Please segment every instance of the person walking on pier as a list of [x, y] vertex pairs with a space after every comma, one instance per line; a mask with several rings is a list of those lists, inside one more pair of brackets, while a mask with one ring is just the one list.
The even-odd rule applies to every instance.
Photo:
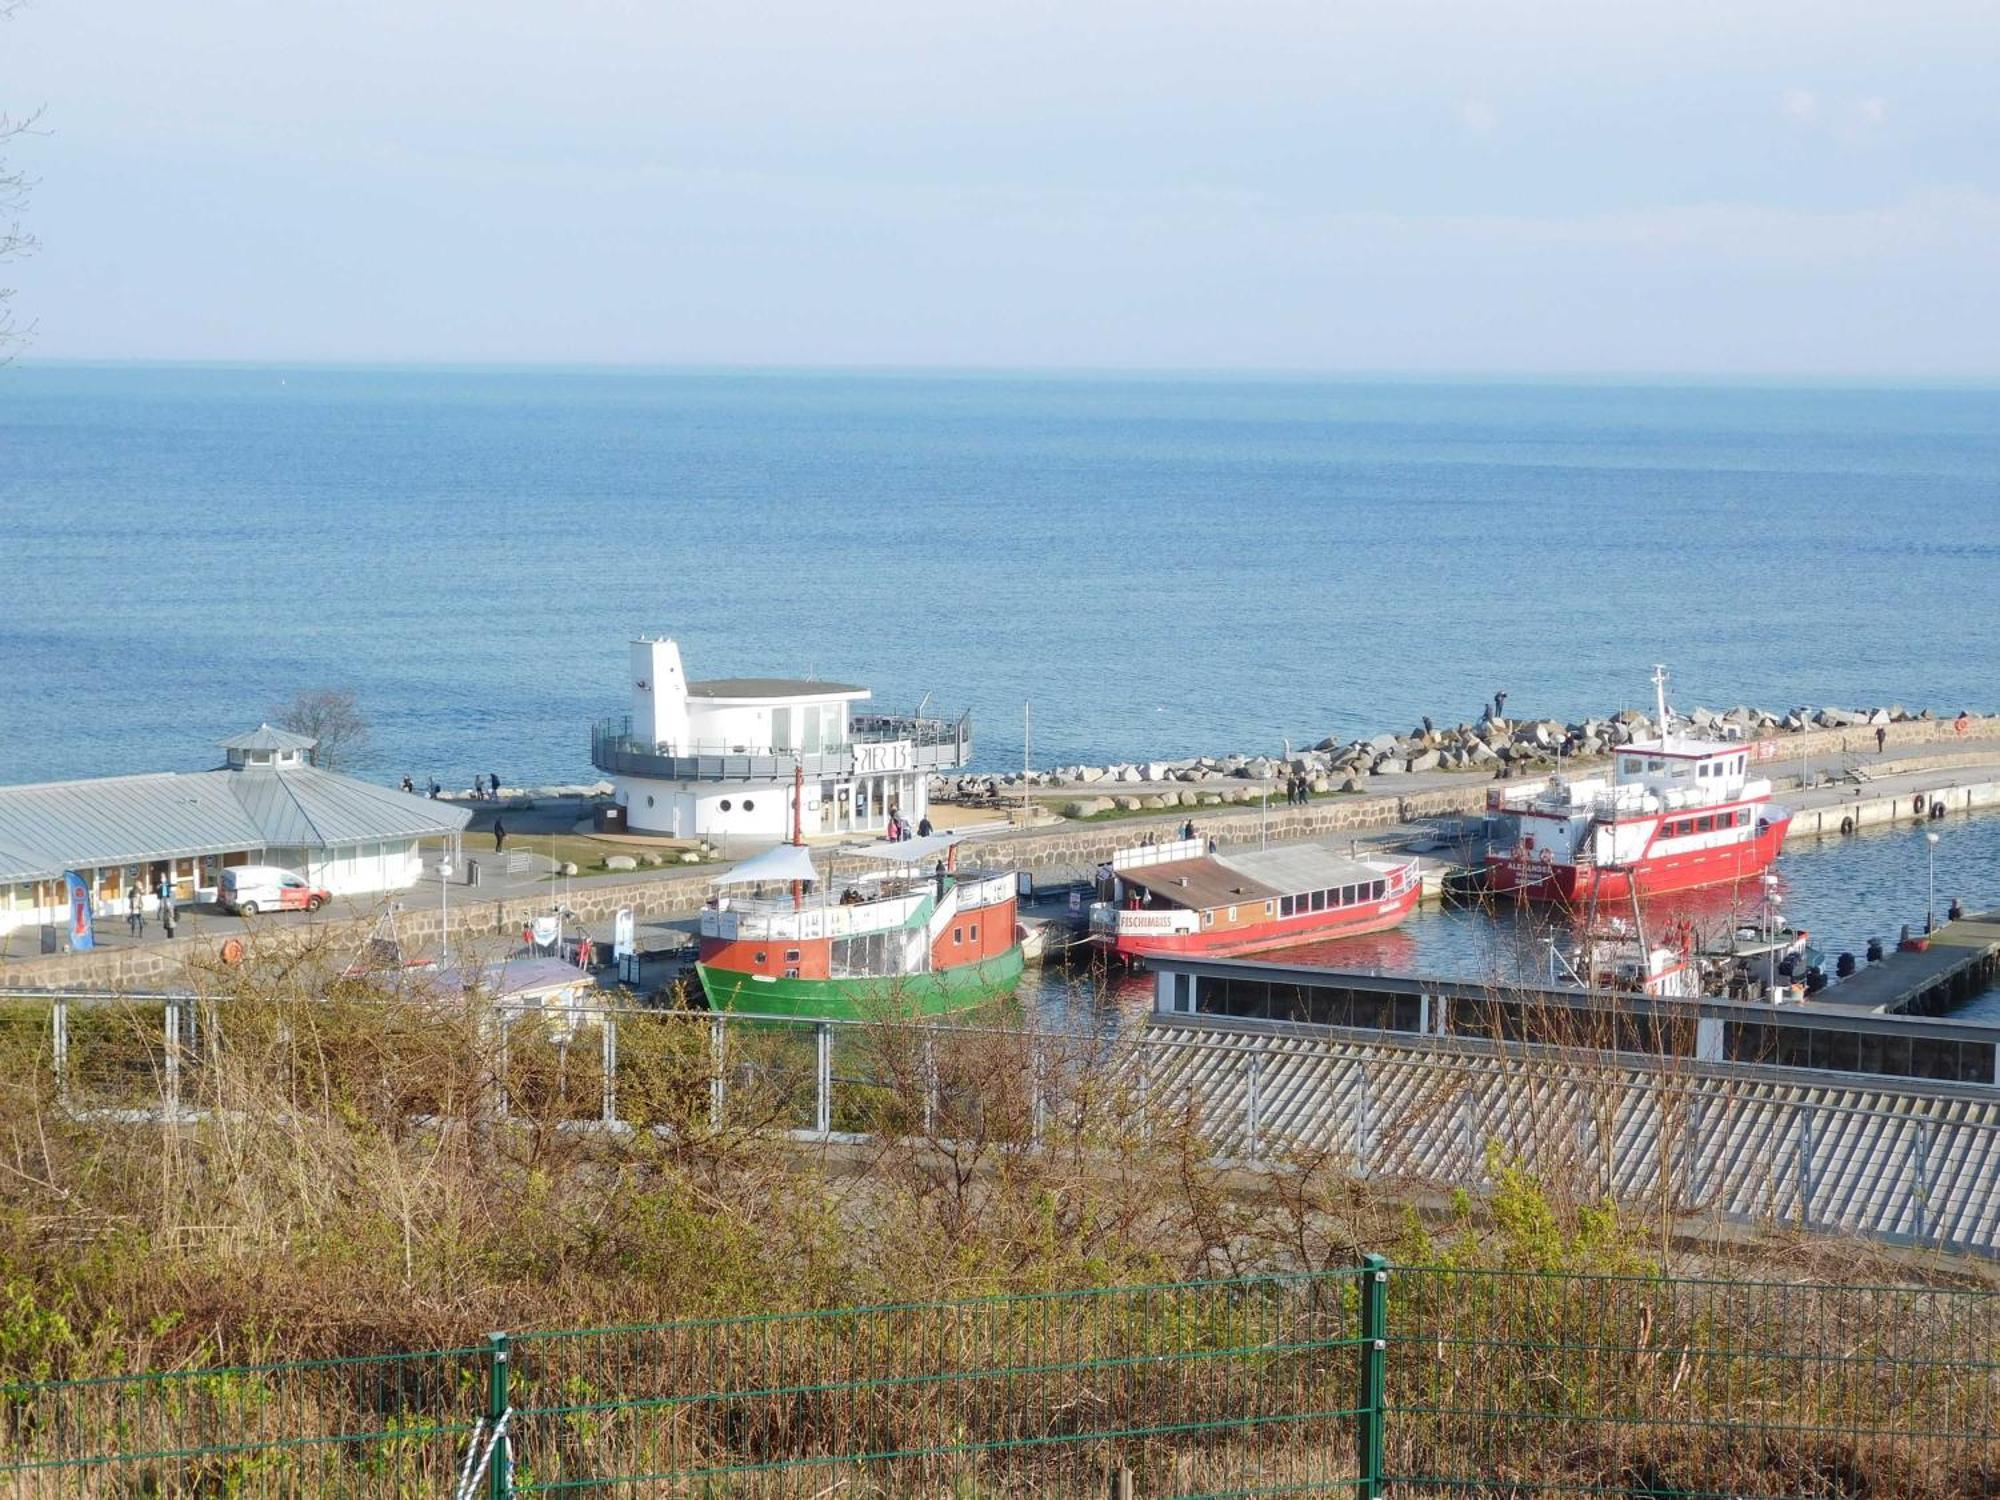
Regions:
[[166, 937], [170, 940], [174, 939], [177, 920], [177, 911], [170, 886], [163, 888], [158, 907], [158, 915]]
[[494, 846], [496, 854], [503, 851], [506, 834], [506, 830], [502, 821], [497, 818], [493, 826]]
[[1878, 754], [1885, 750], [1886, 740], [1886, 726], [1877, 726], [1875, 732]]
[[143, 935], [144, 923], [143, 896], [136, 883], [129, 892], [128, 907], [128, 931], [135, 940]]

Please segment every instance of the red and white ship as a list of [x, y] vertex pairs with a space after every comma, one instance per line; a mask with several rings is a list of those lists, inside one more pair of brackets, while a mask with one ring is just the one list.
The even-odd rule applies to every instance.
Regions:
[[1776, 858], [1790, 821], [1789, 811], [1772, 803], [1770, 781], [1749, 774], [1756, 747], [1742, 741], [1704, 741], [1675, 735], [1665, 700], [1665, 669], [1654, 673], [1660, 738], [1619, 747], [1610, 778], [1553, 777], [1544, 782], [1489, 795], [1488, 811], [1518, 822], [1510, 845], [1487, 854], [1489, 889], [1527, 899], [1577, 904], [1734, 882], [1759, 876]]
[[1380, 931], [1400, 924], [1418, 902], [1422, 885], [1416, 860], [1348, 858], [1311, 844], [1220, 855], [1209, 853], [1202, 839], [1190, 839], [1118, 850], [1099, 874], [1099, 898], [1089, 910], [1093, 941], [1128, 960], [1163, 955], [1233, 955], [1307, 942]]

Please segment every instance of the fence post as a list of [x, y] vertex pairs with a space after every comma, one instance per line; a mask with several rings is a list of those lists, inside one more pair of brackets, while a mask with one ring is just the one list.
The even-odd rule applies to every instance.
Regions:
[[815, 1072], [816, 1087], [815, 1132], [823, 1137], [831, 1131], [833, 1074], [832, 1064], [833, 1030], [831, 1023], [822, 1021], [815, 1026], [816, 1061]]
[[1357, 1495], [1360, 1500], [1377, 1500], [1382, 1493], [1384, 1461], [1384, 1406], [1387, 1335], [1387, 1304], [1388, 1260], [1372, 1253], [1364, 1258], [1360, 1308], [1361, 1333], [1357, 1408]]
[[52, 1062], [57, 1100], [67, 1105], [69, 1094], [68, 1046], [69, 1042], [68, 1003], [57, 997], [52, 1006]]
[[710, 1081], [709, 1120], [711, 1131], [721, 1131], [725, 1116], [725, 1064], [726, 1046], [725, 1021], [717, 1014], [710, 1022]]
[[165, 1005], [163, 1014], [164, 1036], [164, 1112], [167, 1122], [178, 1122], [180, 1115], [180, 1061], [181, 1015], [178, 1002], [171, 999]]
[[608, 1126], [616, 1124], [618, 1119], [617, 1074], [618, 1062], [616, 1020], [610, 1010], [601, 1013], [602, 1075], [602, 1122]]
[[504, 1427], [510, 1408], [509, 1377], [510, 1354], [508, 1333], [496, 1331], [489, 1334], [489, 1365], [487, 1425], [494, 1444], [488, 1466], [486, 1492], [488, 1500], [510, 1500], [513, 1494], [511, 1442]]

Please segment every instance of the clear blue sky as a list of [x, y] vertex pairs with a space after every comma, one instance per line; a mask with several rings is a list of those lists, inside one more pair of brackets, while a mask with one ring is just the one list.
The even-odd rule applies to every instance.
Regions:
[[1649, 372], [1974, 377], [2000, 374], [2000, 23], [1991, 0], [1236, 0], [873, 0], [847, 5], [732, 0], [346, 0], [341, 5], [238, 0], [34, 0], [0, 27], [0, 110], [44, 106], [47, 132], [13, 151], [40, 181], [27, 215], [41, 252], [6, 271], [42, 356]]

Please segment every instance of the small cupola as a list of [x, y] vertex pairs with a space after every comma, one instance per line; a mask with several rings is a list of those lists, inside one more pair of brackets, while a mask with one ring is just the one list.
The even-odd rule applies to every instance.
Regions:
[[309, 764], [311, 753], [317, 743], [314, 738], [261, 723], [256, 729], [220, 742], [226, 756], [226, 768], [233, 770], [252, 770], [296, 768]]

